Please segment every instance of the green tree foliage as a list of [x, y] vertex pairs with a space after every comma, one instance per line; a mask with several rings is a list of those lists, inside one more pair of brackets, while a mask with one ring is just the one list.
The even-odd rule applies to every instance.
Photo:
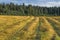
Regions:
[[28, 15], [33, 16], [60, 16], [60, 7], [44, 7], [36, 6], [28, 5], [28, 6], [23, 3], [23, 5], [14, 4], [12, 3], [8, 4], [2, 3], [4, 4], [0, 4], [0, 15], [15, 15], [26, 16], [30, 16]]

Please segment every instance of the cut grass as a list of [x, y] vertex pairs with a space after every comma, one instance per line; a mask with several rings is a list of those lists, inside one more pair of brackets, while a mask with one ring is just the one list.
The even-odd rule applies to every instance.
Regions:
[[[34, 34], [34, 30], [35, 30], [36, 26], [38, 23], [37, 22], [38, 22], [37, 18], [33, 20], [35, 20], [30, 23], [28, 25], [24, 26], [24, 28], [21, 30], [18, 31], [13, 35], [10, 40], [33, 40], [34, 38], [32, 38], [33, 36], [32, 34]], [[36, 25], [33, 25], [33, 24], [36, 24]], [[27, 29], [27, 30], [24, 30], [24, 29]], [[29, 27], [28, 25], [30, 25]], [[26, 28], [26, 27], [28, 27]], [[36, 22], [36, 23], [35, 23]], [[33, 31], [33, 32], [32, 31]]]
[[52, 35], [53, 37], [54, 31], [52, 27], [48, 21], [47, 22], [46, 18], [42, 17], [40, 22], [41, 22], [40, 26], [40, 30], [41, 40], [51, 40]]
[[[0, 32], [1, 35], [0, 34], [0, 38], [1, 40], [4, 39], [5, 40], [5, 38], [6, 38], [13, 33], [18, 29], [21, 28], [19, 29], [23, 28], [24, 24], [25, 26], [26, 24], [27, 23], [33, 19], [34, 17], [31, 18], [25, 21], [23, 21], [20, 23], [16, 25], [15, 24], [13, 28], [9, 28], [5, 30], [2, 32]], [[3, 36], [3, 37], [1, 39], [1, 36]], [[5, 35], [4, 37], [3, 35], [5, 34]]]
[[[59, 19], [60, 17], [47, 17], [45, 16], [45, 17], [44, 16], [43, 17], [41, 16], [41, 17], [34, 17], [34, 16], [0, 16], [0, 40], [60, 40], [60, 36], [59, 35], [60, 35], [60, 22], [59, 22]], [[56, 18], [56, 19], [53, 18]], [[57, 19], [57, 20], [56, 20]]]
[[49, 18], [46, 19], [50, 22], [50, 23], [54, 29], [54, 30], [56, 34], [55, 40], [60, 40], [60, 25], [59, 25], [55, 22]]

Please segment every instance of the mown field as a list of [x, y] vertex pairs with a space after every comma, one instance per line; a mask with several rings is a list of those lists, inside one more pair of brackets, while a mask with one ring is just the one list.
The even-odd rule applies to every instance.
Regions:
[[0, 16], [0, 40], [60, 40], [60, 17], [41, 17], [27, 16]]

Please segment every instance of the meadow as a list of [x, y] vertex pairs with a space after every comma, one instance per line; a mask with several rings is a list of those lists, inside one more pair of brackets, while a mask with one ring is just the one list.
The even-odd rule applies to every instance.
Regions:
[[58, 16], [54, 17], [40, 16], [39, 17], [33, 16], [5, 16], [1, 15], [0, 18], [0, 40], [60, 40], [60, 17]]

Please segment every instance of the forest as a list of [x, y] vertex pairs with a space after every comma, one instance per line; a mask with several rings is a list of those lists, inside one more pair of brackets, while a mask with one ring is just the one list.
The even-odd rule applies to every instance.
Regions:
[[30, 4], [29, 5], [25, 5], [24, 3], [21, 5], [16, 4], [12, 3], [8, 4], [3, 3], [1, 4], [0, 5], [0, 15], [10, 15], [23, 16], [60, 16], [60, 7], [46, 7], [34, 6]]

